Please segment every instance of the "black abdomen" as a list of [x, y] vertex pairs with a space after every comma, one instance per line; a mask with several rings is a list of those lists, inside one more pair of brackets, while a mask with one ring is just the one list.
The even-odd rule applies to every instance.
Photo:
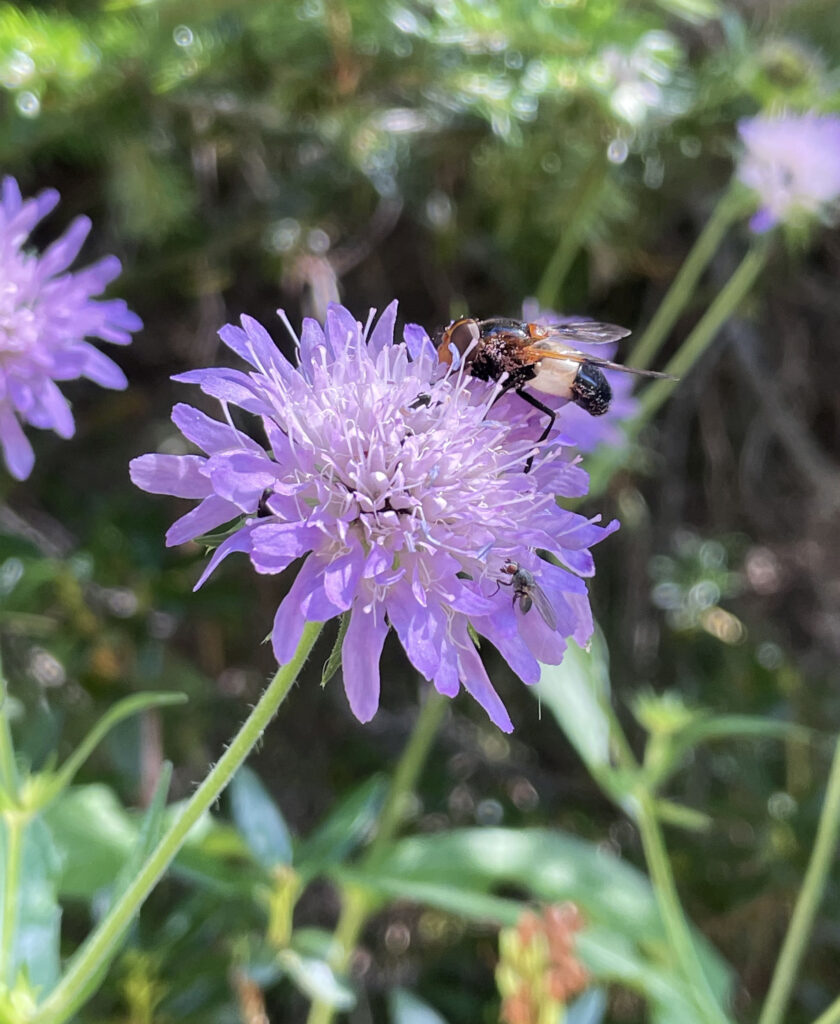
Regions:
[[611, 388], [603, 372], [594, 363], [584, 362], [579, 367], [572, 386], [572, 401], [593, 416], [604, 415], [608, 410], [612, 396]]

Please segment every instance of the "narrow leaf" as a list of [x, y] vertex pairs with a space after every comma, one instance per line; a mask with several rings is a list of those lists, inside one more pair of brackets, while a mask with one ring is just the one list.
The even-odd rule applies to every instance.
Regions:
[[181, 693], [161, 693], [149, 692], [131, 696], [120, 701], [107, 712], [102, 717], [56, 773], [51, 785], [45, 791], [45, 803], [53, 799], [70, 784], [81, 767], [96, 747], [113, 727], [124, 719], [148, 709], [184, 703], [187, 699], [186, 695]]
[[606, 992], [600, 988], [590, 988], [581, 995], [568, 1008], [565, 1019], [564, 1024], [602, 1024], [607, 1004]]
[[346, 859], [373, 831], [385, 796], [388, 781], [382, 776], [374, 776], [367, 780], [342, 800], [337, 806], [297, 849], [296, 865], [303, 878], [310, 879], [330, 865]]
[[400, 987], [391, 992], [389, 1000], [389, 1009], [391, 1024], [447, 1024], [444, 1018], [435, 1010], [411, 992]]
[[255, 773], [246, 766], [242, 766], [233, 778], [229, 789], [231, 810], [236, 825], [257, 862], [268, 870], [279, 864], [287, 865], [292, 863], [292, 845], [289, 831], [283, 816]]
[[172, 763], [164, 762], [156, 787], [141, 824], [135, 845], [115, 880], [108, 909], [113, 906], [126, 890], [159, 840], [164, 828], [164, 813], [172, 775]]
[[603, 702], [609, 699], [610, 687], [607, 648], [599, 631], [593, 638], [591, 651], [587, 652], [571, 641], [561, 664], [557, 666], [542, 665], [540, 681], [529, 690], [551, 712], [586, 765], [597, 778], [610, 768], [609, 746], [610, 732], [609, 722], [603, 708]]
[[340, 616], [338, 633], [330, 655], [322, 670], [321, 686], [324, 687], [340, 668], [343, 645], [346, 634], [349, 626], [350, 616], [350, 612], [345, 612]]
[[325, 961], [301, 956], [289, 948], [278, 954], [278, 962], [289, 978], [310, 1000], [317, 1000], [326, 1004], [339, 1011], [350, 1010], [355, 1004], [355, 997], [351, 989], [337, 978], [332, 969]]
[[[25, 971], [31, 987], [44, 994], [56, 984], [60, 971], [60, 926], [61, 910], [58, 902], [57, 887], [61, 864], [51, 833], [42, 820], [36, 818], [27, 824], [21, 837], [18, 883], [13, 895], [15, 916], [9, 980], [13, 981], [21, 971]], [[0, 878], [7, 878], [9, 838], [6, 822], [0, 822]], [[0, 893], [0, 902], [5, 894]]]

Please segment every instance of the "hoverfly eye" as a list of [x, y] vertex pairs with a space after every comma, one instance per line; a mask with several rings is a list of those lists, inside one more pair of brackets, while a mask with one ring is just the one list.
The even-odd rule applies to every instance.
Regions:
[[438, 348], [438, 354], [441, 361], [448, 364], [452, 364], [455, 353], [459, 357], [464, 357], [480, 338], [480, 330], [477, 320], [470, 318], [466, 318], [454, 322], [444, 330], [441, 344]]

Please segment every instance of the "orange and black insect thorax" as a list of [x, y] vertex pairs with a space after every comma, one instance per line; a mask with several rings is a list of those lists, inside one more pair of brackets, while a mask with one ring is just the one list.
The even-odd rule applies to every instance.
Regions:
[[485, 381], [497, 381], [503, 374], [507, 374], [506, 389], [521, 387], [535, 376], [534, 357], [526, 357], [525, 349], [534, 340], [527, 323], [505, 318], [496, 318], [480, 321], [470, 318], [455, 321], [443, 330], [438, 348], [439, 360], [450, 365], [453, 359], [453, 350], [464, 359], [470, 375]]

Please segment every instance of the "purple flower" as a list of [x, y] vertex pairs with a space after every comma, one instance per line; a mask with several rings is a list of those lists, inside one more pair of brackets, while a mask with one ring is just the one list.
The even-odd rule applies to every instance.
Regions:
[[782, 222], [830, 214], [840, 195], [840, 117], [833, 115], [789, 115], [778, 117], [759, 116], [739, 122], [738, 131], [745, 148], [737, 172], [738, 179], [757, 193], [761, 206], [750, 222], [753, 230], [761, 234]]
[[[145, 454], [131, 463], [132, 481], [147, 491], [196, 499], [199, 503], [168, 530], [167, 544], [176, 545], [233, 522], [230, 534], [214, 552], [198, 586], [231, 551], [246, 552], [258, 573], [278, 574], [299, 559], [305, 559], [274, 620], [271, 643], [280, 665], [292, 658], [306, 621], [322, 621], [350, 612], [342, 656], [344, 684], [353, 713], [365, 723], [379, 706], [379, 658], [387, 631], [393, 626], [413, 666], [442, 693], [453, 697], [463, 685], [505, 732], [512, 724], [482, 665], [472, 631], [490, 640], [526, 684], [539, 680], [541, 662], [559, 664], [570, 636], [584, 644], [593, 630], [585, 579], [595, 571], [589, 547], [615, 529], [558, 507], [554, 494], [578, 497], [586, 493], [587, 477], [562, 445], [542, 445], [529, 474], [523, 471], [537, 435], [492, 404], [500, 389], [441, 366], [426, 332], [414, 324], [405, 328], [405, 345], [393, 343], [396, 303], [390, 304], [373, 327], [373, 311], [364, 327], [338, 304], [328, 307], [325, 329], [312, 319], [304, 320], [296, 368], [283, 357], [264, 328], [249, 316], [220, 330], [221, 339], [251, 366], [251, 372], [222, 368], [192, 371], [175, 377], [221, 401], [224, 420], [216, 420], [185, 404], [173, 408], [174, 424], [204, 455]], [[524, 612], [511, 583], [508, 562], [528, 570], [554, 610], [555, 629], [533, 608]], [[234, 425], [228, 406], [236, 405], [261, 419], [268, 449]], [[544, 560], [537, 551], [550, 552], [559, 564]]]
[[[624, 372], [604, 371], [612, 390], [612, 400], [605, 415], [594, 417], [574, 403], [540, 393], [540, 400], [558, 410], [555, 427], [560, 439], [583, 453], [591, 453], [602, 445], [622, 446], [627, 442], [621, 424], [630, 420], [637, 411], [638, 401], [632, 394], [635, 382], [633, 376]], [[563, 315], [550, 310], [541, 310], [536, 298], [528, 298], [523, 304], [523, 318], [527, 321], [549, 325], [588, 320], [588, 317]], [[601, 345], [595, 346], [578, 343], [576, 347], [581, 351], [612, 360], [617, 358], [619, 344]]]
[[142, 328], [141, 320], [120, 300], [95, 301], [91, 296], [99, 294], [120, 272], [120, 262], [114, 257], [107, 257], [79, 272], [66, 272], [79, 251], [92, 225], [87, 217], [77, 217], [64, 234], [40, 255], [23, 248], [34, 226], [56, 206], [59, 196], [55, 190], [47, 190], [24, 202], [15, 179], [5, 177], [0, 198], [0, 443], [8, 470], [17, 479], [25, 479], [33, 469], [34, 453], [20, 423], [53, 430], [65, 439], [74, 435], [73, 413], [55, 382], [84, 376], [107, 388], [124, 389], [127, 382], [120, 368], [84, 338], [95, 337], [117, 344], [129, 344], [131, 332]]

